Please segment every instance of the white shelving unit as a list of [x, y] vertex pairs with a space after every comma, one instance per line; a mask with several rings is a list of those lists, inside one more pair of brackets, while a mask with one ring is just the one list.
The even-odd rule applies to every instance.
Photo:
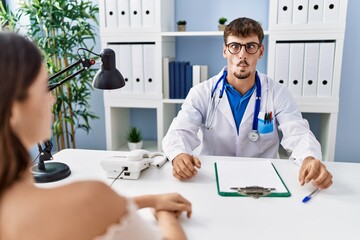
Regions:
[[[126, 149], [126, 139], [125, 135], [131, 124], [131, 109], [154, 109], [156, 113], [156, 126], [149, 127], [156, 127], [157, 139], [146, 143], [144, 147], [150, 150], [161, 149], [161, 141], [176, 114], [176, 106], [184, 101], [180, 99], [163, 99], [163, 88], [162, 61], [163, 57], [175, 57], [176, 48], [175, 43], [177, 37], [215, 37], [222, 36], [224, 32], [216, 31], [196, 31], [178, 32], [174, 31], [175, 15], [175, 0], [150, 0], [150, 15], [153, 14], [153, 24], [142, 26], [131, 26], [132, 16], [128, 16], [129, 21], [124, 23], [123, 17], [127, 15], [120, 9], [125, 1], [130, 5], [133, 1], [141, 4], [141, 0], [116, 1], [112, 0], [99, 1], [100, 17], [100, 35], [103, 48], [108, 47], [113, 48], [122, 44], [151, 44], [155, 45], [154, 64], [154, 80], [156, 84], [155, 92], [150, 94], [144, 93], [125, 93], [121, 90], [111, 91], [105, 91], [104, 96], [106, 127], [106, 141], [107, 149], [111, 150]], [[326, 98], [312, 97], [299, 97], [295, 98], [302, 112], [321, 114], [321, 123], [320, 138], [324, 159], [333, 162], [334, 154], [338, 111], [339, 105], [339, 94], [341, 67], [346, 15], [347, 1], [339, 0], [306, 0], [308, 7], [315, 3], [332, 4], [339, 4], [337, 21], [329, 24], [278, 24], [278, 12], [282, 4], [292, 3], [296, 0], [270, 0], [269, 11], [269, 30], [264, 33], [268, 36], [267, 55], [267, 74], [274, 78], [276, 49], [276, 42], [281, 41], [314, 41], [331, 40], [336, 43], [334, 62], [333, 83], [331, 96]], [[132, 6], [128, 6], [128, 14], [134, 14]], [[147, 10], [143, 6], [142, 15]]]
[[[287, 42], [291, 43], [296, 42], [316, 42], [331, 41], [335, 43], [335, 49], [333, 62], [332, 83], [331, 93], [326, 97], [320, 97], [316, 96], [312, 97], [297, 96], [295, 99], [299, 106], [301, 111], [305, 113], [316, 113], [320, 114], [320, 133], [319, 140], [322, 146], [323, 159], [329, 161], [334, 161], [334, 156], [336, 137], [337, 122], [339, 107], [339, 95], [344, 38], [345, 32], [347, 4], [347, 0], [314, 0], [304, 1], [270, 0], [269, 28], [268, 57], [268, 75], [275, 79], [276, 46], [277, 42]], [[318, 18], [318, 22], [305, 23], [287, 23], [279, 20], [279, 13], [285, 9], [296, 11], [302, 7], [307, 7], [308, 12], [317, 10], [322, 12], [322, 17]], [[331, 9], [335, 12], [333, 16], [325, 21], [325, 8], [327, 11]], [[307, 19], [311, 19], [308, 14]]]

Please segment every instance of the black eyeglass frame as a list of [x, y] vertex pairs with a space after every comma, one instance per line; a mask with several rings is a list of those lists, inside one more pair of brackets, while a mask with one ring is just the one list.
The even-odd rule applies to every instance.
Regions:
[[[262, 44], [254, 42], [251, 42], [243, 44], [235, 42], [231, 42], [229, 43], [224, 45], [227, 47], [227, 48], [230, 54], [235, 55], [241, 52], [243, 46], [245, 47], [245, 51], [249, 54], [256, 54], [262, 45]], [[238, 51], [234, 53], [231, 51], [229, 46], [232, 44], [235, 44], [240, 46], [239, 51]], [[256, 51], [254, 52], [250, 52], [247, 50], [251, 47], [248, 45], [256, 45], [257, 47]]]

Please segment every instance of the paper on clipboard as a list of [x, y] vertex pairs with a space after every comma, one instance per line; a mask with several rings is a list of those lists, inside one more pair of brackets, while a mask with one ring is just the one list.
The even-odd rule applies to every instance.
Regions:
[[229, 196], [237, 194], [236, 190], [232, 190], [231, 188], [243, 188], [253, 186], [257, 186], [267, 188], [275, 188], [270, 196], [290, 196], [289, 192], [276, 170], [270, 161], [267, 160], [263, 161], [220, 161], [215, 163], [215, 168], [217, 176], [218, 191], [220, 195]]

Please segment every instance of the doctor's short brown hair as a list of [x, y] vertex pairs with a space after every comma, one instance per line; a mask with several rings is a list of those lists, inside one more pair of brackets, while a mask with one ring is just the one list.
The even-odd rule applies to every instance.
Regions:
[[260, 45], [261, 44], [262, 44], [264, 37], [264, 33], [260, 23], [252, 19], [244, 17], [242, 17], [234, 20], [229, 24], [226, 27], [224, 31], [224, 43], [227, 44], [227, 40], [228, 36], [238, 36], [246, 38], [254, 35], [258, 37]]

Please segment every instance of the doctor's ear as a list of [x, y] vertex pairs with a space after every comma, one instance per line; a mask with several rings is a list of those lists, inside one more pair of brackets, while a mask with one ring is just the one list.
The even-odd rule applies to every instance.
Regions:
[[225, 44], [223, 44], [223, 57], [226, 58], [226, 52], [227, 48]]
[[263, 43], [259, 49], [260, 55], [259, 54], [259, 59], [262, 58], [262, 57], [264, 53], [264, 46]]

